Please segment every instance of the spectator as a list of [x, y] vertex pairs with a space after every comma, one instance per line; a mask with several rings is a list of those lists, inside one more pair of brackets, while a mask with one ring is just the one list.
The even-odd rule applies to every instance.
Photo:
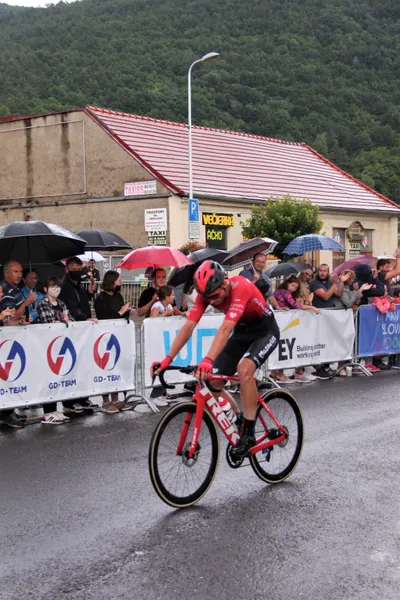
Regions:
[[[87, 290], [80, 286], [83, 266], [81, 260], [77, 257], [69, 257], [66, 262], [66, 273], [61, 283], [61, 290], [59, 298], [67, 307], [72, 317], [76, 321], [85, 321], [87, 320], [97, 322], [97, 318], [92, 318], [89, 301], [91, 299], [96, 288], [95, 284], [89, 283]], [[64, 411], [68, 413], [82, 414], [86, 409], [92, 411], [99, 409], [98, 405], [92, 403], [87, 399], [78, 399], [64, 402]]]
[[250, 267], [241, 271], [239, 275], [244, 277], [256, 285], [260, 290], [271, 305], [277, 310], [279, 309], [277, 302], [273, 294], [272, 283], [268, 276], [264, 273], [266, 265], [266, 256], [260, 253], [253, 256]]
[[55, 277], [52, 277], [45, 281], [45, 295], [42, 300], [38, 303], [37, 311], [38, 315], [38, 323], [59, 323], [63, 322], [67, 323], [74, 320], [64, 302], [59, 299], [61, 291], [61, 283], [59, 278]]
[[25, 300], [27, 298], [30, 292], [34, 292], [36, 295], [36, 300], [29, 305], [29, 316], [34, 322], [37, 318], [37, 307], [40, 301], [43, 299], [44, 295], [36, 289], [38, 280], [37, 273], [33, 270], [28, 268], [23, 270], [23, 277], [24, 287], [21, 288], [21, 292]]
[[[360, 301], [360, 305], [368, 304], [368, 300], [371, 298], [384, 296], [386, 292], [385, 286], [383, 281], [377, 277], [373, 277], [372, 269], [368, 264], [360, 263], [355, 268], [356, 283], [360, 288], [365, 284], [371, 285], [368, 289], [364, 289]], [[370, 356], [369, 358], [365, 358], [365, 367], [372, 372], [378, 372], [382, 369], [374, 365]]]
[[5, 308], [7, 306], [11, 308], [15, 308], [15, 314], [10, 324], [16, 325], [25, 323], [25, 309], [27, 309], [30, 304], [36, 301], [36, 294], [32, 291], [30, 291], [25, 299], [19, 286], [22, 280], [22, 267], [20, 263], [16, 261], [9, 261], [4, 267], [4, 279], [0, 283], [4, 293], [1, 308]]
[[151, 281], [153, 273], [153, 267], [147, 267], [145, 271], [144, 276], [148, 281], [148, 287], [151, 287]]
[[61, 283], [61, 289], [60, 298], [66, 305], [72, 316], [75, 321], [96, 320], [91, 318], [91, 313], [89, 301], [91, 299], [96, 288], [95, 284], [89, 283], [87, 290], [80, 286], [82, 275], [82, 261], [77, 257], [72, 257], [67, 259], [66, 264], [66, 274]]
[[100, 274], [99, 270], [95, 267], [95, 261], [94, 259], [90, 259], [87, 266], [82, 268], [82, 279], [85, 281], [91, 282], [96, 285], [95, 286], [95, 291], [97, 291], [97, 287], [96, 282], [99, 282], [101, 278], [100, 279]]
[[116, 271], [110, 270], [105, 273], [101, 287], [102, 291], [95, 300], [95, 310], [98, 320], [121, 318], [128, 318], [132, 309], [129, 302], [125, 303], [120, 292], [121, 286], [121, 275]]
[[[317, 308], [322, 309], [335, 308], [334, 299], [335, 296], [339, 297], [343, 294], [344, 283], [338, 279], [338, 275], [332, 275], [332, 278], [330, 277], [329, 266], [323, 263], [318, 269], [315, 277], [310, 286], [310, 291], [314, 294], [312, 304]], [[330, 369], [329, 365], [321, 364], [316, 367], [316, 377], [319, 379], [330, 379], [335, 373]]]
[[174, 315], [174, 310], [173, 306], [174, 298], [174, 291], [173, 287], [169, 286], [164, 286], [159, 289], [158, 294], [159, 300], [152, 305], [150, 313], [150, 317], [156, 317], [161, 316], [165, 317]]
[[[22, 428], [24, 425], [22, 420], [15, 414], [14, 409], [8, 410], [0, 410], [0, 424], [4, 424], [14, 428]], [[0, 284], [0, 308], [2, 309], [0, 313], [0, 325], [2, 326], [10, 323], [10, 322], [15, 316], [15, 308], [6, 305], [2, 306], [3, 290]]]
[[[300, 283], [298, 279], [294, 274], [285, 280], [274, 293], [274, 296], [280, 309], [286, 308], [288, 309], [311, 310], [317, 314], [321, 313], [319, 309], [312, 306], [303, 304], [299, 302], [300, 292]], [[295, 381], [306, 382], [316, 380], [316, 377], [306, 372], [301, 367], [296, 370]], [[294, 381], [285, 375], [283, 370], [271, 371], [271, 376], [277, 381], [281, 383], [293, 383]]]
[[[393, 260], [384, 258], [378, 260], [376, 265], [377, 271], [377, 276], [380, 281], [382, 281], [385, 287], [389, 302], [393, 302], [394, 296], [394, 288], [391, 284], [393, 279], [399, 276], [400, 272], [400, 249], [398, 248], [395, 253], [396, 262], [394, 267], [392, 267]], [[373, 365], [381, 370], [388, 370], [392, 368], [392, 366], [400, 367], [399, 355], [391, 355], [388, 359], [387, 363], [383, 361], [384, 356], [375, 357], [371, 360]]]
[[2, 307], [3, 290], [1, 286], [0, 287], [0, 311], [1, 309], [0, 316], [0, 326], [4, 326], [8, 324], [12, 319], [15, 315], [15, 308], [8, 306], [6, 306]]
[[310, 286], [310, 292], [314, 293], [312, 304], [317, 308], [323, 309], [335, 307], [334, 300], [334, 296], [340, 297], [342, 294], [344, 286], [343, 282], [338, 281], [338, 275], [333, 275], [330, 278], [329, 266], [323, 263], [318, 269], [315, 277]]
[[299, 299], [300, 297], [302, 303], [307, 305], [311, 305], [313, 298], [313, 294], [310, 290], [310, 284], [313, 278], [313, 270], [311, 267], [300, 273], [298, 277], [300, 284], [300, 294]]
[[[95, 307], [96, 315], [99, 320], [128, 318], [131, 310], [129, 302], [125, 303], [120, 292], [121, 286], [121, 277], [118, 271], [110, 270], [105, 273], [101, 286], [102, 290], [95, 301]], [[128, 403], [118, 401], [118, 392], [102, 395], [103, 403], [101, 411], [108, 414], [114, 414], [132, 409], [132, 405]]]
[[159, 299], [157, 294], [159, 289], [166, 284], [166, 273], [164, 269], [160, 268], [157, 268], [153, 270], [151, 279], [152, 285], [143, 291], [139, 299], [138, 306], [138, 316], [142, 317], [145, 316], [145, 317], [149, 316], [152, 305]]
[[[24, 313], [29, 304], [36, 301], [36, 293], [30, 292], [25, 300], [19, 287], [22, 279], [22, 265], [16, 261], [11, 260], [4, 265], [4, 278], [0, 283], [2, 290], [2, 296], [0, 304], [1, 318], [2, 320], [6, 319], [8, 325], [26, 324], [26, 321]], [[4, 409], [0, 411], [0, 423], [13, 428], [22, 428], [24, 425], [23, 421], [15, 414], [14, 409]]]
[[372, 284], [365, 283], [360, 287], [358, 283], [355, 282], [355, 273], [350, 270], [344, 270], [340, 276], [340, 280], [344, 285], [342, 295], [339, 297], [334, 295], [334, 303], [336, 308], [352, 308], [357, 309], [357, 305], [361, 300], [363, 292], [371, 288]]
[[[37, 323], [59, 323], [63, 322], [67, 323], [73, 320], [65, 304], [58, 298], [60, 294], [61, 290], [60, 280], [56, 277], [52, 277], [45, 281], [44, 290], [46, 294], [38, 304], [37, 309]], [[57, 425], [69, 422], [70, 420], [63, 412], [57, 411], [57, 402], [44, 404], [43, 409], [44, 413], [42, 419], [42, 424], [51, 425]]]

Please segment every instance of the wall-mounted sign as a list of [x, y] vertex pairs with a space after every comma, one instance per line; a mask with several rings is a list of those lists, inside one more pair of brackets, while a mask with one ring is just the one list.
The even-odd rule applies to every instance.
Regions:
[[223, 250], [227, 250], [227, 227], [214, 227], [206, 226], [206, 233], [205, 237], [207, 246], [218, 249]]
[[230, 227], [234, 226], [234, 217], [232, 214], [210, 213], [206, 213], [202, 212], [202, 221], [203, 225], [209, 226], [226, 227]]
[[161, 231], [165, 231], [168, 229], [167, 224], [167, 208], [156, 208], [154, 209], [146, 209], [144, 218], [145, 224], [145, 232]]
[[160, 231], [154, 231], [149, 233], [148, 236], [148, 245], [166, 245], [167, 243], [167, 234], [166, 230], [162, 230]]
[[156, 180], [148, 180], [150, 181], [129, 182], [124, 184], [124, 196], [131, 196], [157, 194], [157, 184]]
[[361, 223], [357, 221], [351, 223], [347, 230], [347, 235], [350, 242], [359, 243], [362, 241], [365, 236], [364, 228], [363, 227]]
[[199, 240], [200, 238], [200, 226], [199, 221], [189, 221], [189, 230], [188, 228], [189, 234], [189, 239], [192, 240]]
[[360, 255], [361, 253], [361, 244], [358, 242], [350, 242], [349, 254], [349, 258], [352, 258]]

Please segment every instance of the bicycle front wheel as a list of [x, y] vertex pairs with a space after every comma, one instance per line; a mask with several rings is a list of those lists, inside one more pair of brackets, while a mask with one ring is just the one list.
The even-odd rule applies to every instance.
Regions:
[[[163, 501], [172, 507], [179, 508], [189, 507], [197, 502], [205, 495], [213, 480], [217, 469], [219, 454], [219, 447], [217, 431], [210, 415], [205, 410], [203, 417], [197, 448], [193, 457], [189, 459], [189, 449], [192, 439], [197, 405], [193, 402], [184, 402], [173, 407], [163, 415], [152, 437], [149, 454], [149, 468], [151, 480], [156, 492]], [[182, 451], [177, 455], [177, 448], [184, 428], [188, 427], [183, 445]]]
[[[268, 391], [261, 396], [275, 417], [287, 433], [288, 439], [250, 456], [250, 463], [257, 476], [267, 483], [277, 483], [287, 478], [293, 471], [300, 457], [303, 441], [303, 422], [300, 408], [295, 399], [290, 393], [284, 390]], [[280, 434], [276, 424], [260, 403], [256, 412], [255, 436], [257, 440], [278, 438]]]

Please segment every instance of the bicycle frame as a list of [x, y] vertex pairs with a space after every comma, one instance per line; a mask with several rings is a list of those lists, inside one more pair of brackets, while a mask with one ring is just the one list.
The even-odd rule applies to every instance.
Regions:
[[[199, 438], [204, 411], [207, 409], [232, 446], [236, 445], [240, 437], [237, 427], [228, 418], [211, 391], [206, 384], [198, 382], [193, 398], [197, 405], [192, 438], [189, 449], [189, 458], [193, 458], [196, 451]], [[287, 439], [287, 434], [282, 426], [259, 394], [257, 399], [282, 434], [272, 440], [268, 439], [269, 433], [268, 428], [261, 414], [260, 419], [265, 429], [263, 435], [257, 439], [256, 445], [250, 449], [250, 453], [254, 454], [277, 444], [281, 443]], [[176, 455], [180, 455], [185, 444], [188, 431], [194, 414], [189, 412], [185, 415], [185, 420], [177, 446]], [[212, 375], [213, 380], [240, 382], [237, 377], [231, 377], [220, 375]]]

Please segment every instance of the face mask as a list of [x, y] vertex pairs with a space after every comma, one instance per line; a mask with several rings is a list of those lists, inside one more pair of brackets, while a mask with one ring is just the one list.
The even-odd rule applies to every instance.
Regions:
[[59, 295], [61, 291], [61, 287], [57, 286], [50, 286], [48, 290], [48, 295], [54, 298], [57, 298]]
[[69, 275], [73, 281], [78, 282], [81, 280], [81, 275], [82, 275], [81, 271], [69, 271]]
[[114, 287], [116, 293], [120, 292], [121, 288], [121, 285], [116, 285], [115, 288]]

